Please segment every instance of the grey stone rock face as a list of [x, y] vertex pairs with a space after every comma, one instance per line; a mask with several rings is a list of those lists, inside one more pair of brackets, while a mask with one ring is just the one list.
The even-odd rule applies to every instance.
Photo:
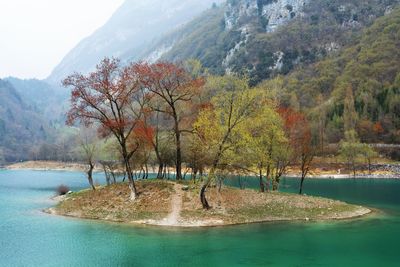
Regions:
[[309, 0], [271, 0], [267, 1], [247, 0], [241, 0], [228, 3], [228, 8], [225, 17], [225, 26], [227, 30], [230, 30], [236, 26], [238, 22], [247, 17], [252, 17], [259, 16], [264, 22], [265, 32], [272, 32], [281, 25], [286, 23], [295, 17], [303, 15], [302, 11], [304, 6], [308, 3]]

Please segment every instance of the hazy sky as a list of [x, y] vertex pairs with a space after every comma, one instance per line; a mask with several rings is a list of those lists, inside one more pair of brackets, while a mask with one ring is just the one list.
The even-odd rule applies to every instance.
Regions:
[[111, 16], [118, 7], [122, 4], [124, 0], [0, 0], [0, 78], [11, 76], [15, 76], [21, 78], [46, 78], [54, 67], [58, 64], [66, 53], [71, 49], [82, 39], [104, 24]]

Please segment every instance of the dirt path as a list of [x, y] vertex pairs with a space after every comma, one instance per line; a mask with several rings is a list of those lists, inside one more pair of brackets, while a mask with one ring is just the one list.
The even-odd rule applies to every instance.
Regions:
[[165, 219], [160, 222], [160, 225], [171, 226], [175, 226], [180, 224], [180, 215], [182, 208], [183, 200], [182, 202], [183, 192], [180, 184], [174, 184], [174, 189], [175, 193], [172, 195], [171, 206], [172, 207], [171, 212]]
[[171, 199], [171, 211], [165, 219], [159, 220], [153, 220], [135, 221], [138, 223], [152, 225], [164, 226], [177, 227], [194, 227], [216, 225], [223, 225], [223, 220], [210, 219], [200, 220], [189, 220], [181, 218], [181, 213], [183, 204], [183, 200], [184, 192], [182, 189], [182, 185], [174, 183], [174, 192]]

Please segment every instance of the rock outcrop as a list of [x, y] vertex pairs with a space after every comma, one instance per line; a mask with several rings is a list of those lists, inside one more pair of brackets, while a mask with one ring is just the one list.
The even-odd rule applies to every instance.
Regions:
[[262, 26], [266, 32], [274, 32], [279, 26], [284, 24], [298, 16], [303, 15], [302, 10], [309, 0], [241, 0], [239, 1], [228, 1], [228, 7], [225, 16], [225, 26], [227, 30], [231, 30], [236, 26], [247, 19], [256, 18], [260, 19]]

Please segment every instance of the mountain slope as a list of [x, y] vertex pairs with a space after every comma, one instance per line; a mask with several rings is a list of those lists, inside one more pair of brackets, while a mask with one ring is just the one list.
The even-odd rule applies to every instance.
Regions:
[[300, 68], [283, 78], [283, 88], [285, 88], [282, 99], [286, 105], [290, 105], [291, 97], [296, 96], [301, 107], [310, 111], [316, 122], [321, 114], [326, 114], [327, 140], [338, 141], [345, 129], [345, 123], [344, 118], [346, 111], [344, 103], [349, 96], [354, 98], [356, 116], [352, 116], [356, 123], [356, 129], [363, 142], [377, 142], [400, 143], [400, 7], [391, 13], [376, 20], [373, 25], [364, 30], [354, 44], [331, 56], [314, 64]]
[[213, 74], [235, 73], [248, 76], [252, 85], [262, 84], [266, 89], [276, 88], [282, 104], [295, 110], [300, 109], [308, 115], [311, 120], [315, 135], [315, 142], [321, 144], [338, 142], [349, 127], [345, 125], [346, 112], [345, 105], [346, 99], [354, 99], [354, 127], [363, 142], [377, 142], [400, 143], [400, 61], [399, 0], [331, 0], [229, 0], [227, 4], [205, 12], [202, 16], [166, 36], [148, 51], [157, 51], [158, 60], [181, 61], [191, 58], [199, 59]]
[[342, 0], [327, 1], [323, 0], [229, 0], [226, 4], [207, 12], [202, 16], [178, 30], [166, 36], [149, 50], [149, 59], [152, 51], [160, 51], [158, 59], [172, 61], [180, 61], [190, 58], [199, 58], [203, 64], [215, 73], [235, 72], [248, 74], [254, 84], [278, 74], [287, 74], [298, 64], [310, 64], [352, 43], [356, 37], [364, 27], [369, 25], [378, 17], [382, 16], [398, 4], [399, 0], [366, 0], [361, 3], [357, 0], [346, 1]]
[[142, 51], [149, 46], [162, 35], [189, 21], [216, 2], [221, 2], [221, 0], [166, 0], [162, 1], [156, 0], [126, 0], [122, 6], [118, 9], [107, 23], [93, 34], [83, 40], [71, 51], [66, 56], [58, 66], [54, 70], [48, 79], [48, 81], [54, 84], [59, 84], [64, 77], [75, 71], [82, 72], [87, 72], [93, 69], [102, 58], [112, 56], [132, 60], [138, 60]]
[[16, 91], [21, 97], [24, 103], [28, 105], [32, 108], [38, 110], [43, 116], [47, 120], [60, 121], [63, 117], [68, 105], [69, 93], [67, 89], [55, 85], [51, 85], [45, 81], [34, 79], [23, 80], [14, 77], [10, 77], [3, 80], [10, 83], [14, 87]]
[[10, 162], [18, 160], [28, 159], [31, 148], [41, 142], [51, 139], [52, 132], [48, 125], [38, 110], [36, 110], [25, 103], [22, 97], [10, 83], [2, 80], [0, 80], [0, 149], [4, 156], [4, 160]]

